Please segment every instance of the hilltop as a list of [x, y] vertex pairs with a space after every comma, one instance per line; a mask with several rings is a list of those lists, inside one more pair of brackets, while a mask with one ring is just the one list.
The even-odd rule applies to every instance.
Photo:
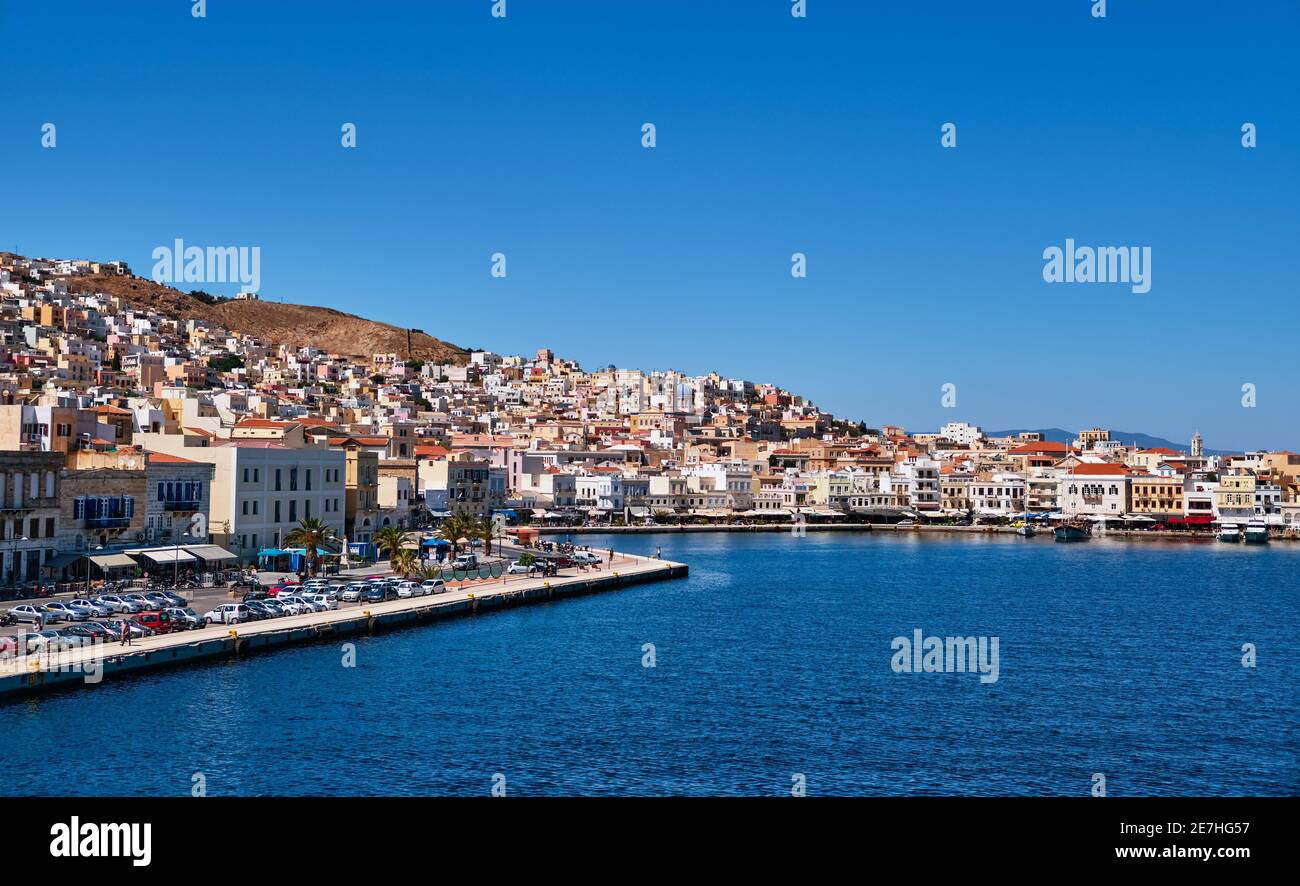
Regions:
[[[99, 274], [66, 278], [73, 292], [100, 292], [119, 297], [130, 307], [154, 311], [173, 318], [201, 320], [278, 344], [282, 343], [295, 347], [309, 346], [340, 355], [367, 357], [375, 353], [407, 354], [407, 333], [405, 329], [324, 307], [258, 300], [237, 300], [190, 294], [142, 277]], [[466, 363], [469, 356], [465, 349], [420, 332], [411, 334], [411, 358], [443, 363]]]

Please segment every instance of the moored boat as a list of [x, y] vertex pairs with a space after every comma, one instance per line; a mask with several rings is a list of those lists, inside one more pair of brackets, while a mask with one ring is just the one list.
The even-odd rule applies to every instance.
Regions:
[[1024, 537], [1032, 537], [1036, 534], [1033, 526], [1027, 523], [1026, 523], [1019, 526], [1016, 531], [1020, 535]]
[[1219, 541], [1233, 543], [1239, 542], [1241, 538], [1241, 534], [1239, 528], [1236, 524], [1222, 524], [1217, 535]]
[[1244, 542], [1253, 544], [1266, 543], [1269, 541], [1269, 533], [1267, 525], [1261, 520], [1253, 520], [1248, 522], [1245, 529], [1244, 538]]
[[1054, 528], [1054, 536], [1056, 541], [1063, 542], [1084, 541], [1089, 539], [1091, 534], [1091, 528], [1085, 523], [1076, 520], [1063, 523]]

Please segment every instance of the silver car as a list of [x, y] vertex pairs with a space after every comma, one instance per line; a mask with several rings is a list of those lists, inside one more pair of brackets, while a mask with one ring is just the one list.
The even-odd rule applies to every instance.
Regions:
[[113, 614], [113, 610], [110, 607], [93, 600], [82, 598], [71, 600], [67, 605], [71, 608], [81, 610], [85, 610], [91, 618], [107, 617]]

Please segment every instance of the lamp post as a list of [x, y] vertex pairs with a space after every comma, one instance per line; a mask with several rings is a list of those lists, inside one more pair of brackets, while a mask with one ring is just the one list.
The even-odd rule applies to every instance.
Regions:
[[[87, 556], [86, 576], [85, 591], [85, 595], [88, 599], [90, 596], [90, 566], [91, 562], [89, 553]], [[91, 550], [103, 550], [103, 545], [97, 545]]]
[[186, 530], [177, 536], [177, 540], [174, 552], [174, 576], [173, 585], [178, 587], [179, 581], [179, 554], [181, 538], [192, 538], [191, 534]]

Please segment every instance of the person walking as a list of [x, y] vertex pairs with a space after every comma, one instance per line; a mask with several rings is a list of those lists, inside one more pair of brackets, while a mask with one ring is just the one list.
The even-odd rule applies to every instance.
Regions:
[[608, 550], [608, 562], [611, 568], [613, 561], [614, 555], [614, 551], [612, 545]]
[[130, 646], [130, 630], [127, 620], [120, 621], [121, 633], [120, 645], [125, 646]]

